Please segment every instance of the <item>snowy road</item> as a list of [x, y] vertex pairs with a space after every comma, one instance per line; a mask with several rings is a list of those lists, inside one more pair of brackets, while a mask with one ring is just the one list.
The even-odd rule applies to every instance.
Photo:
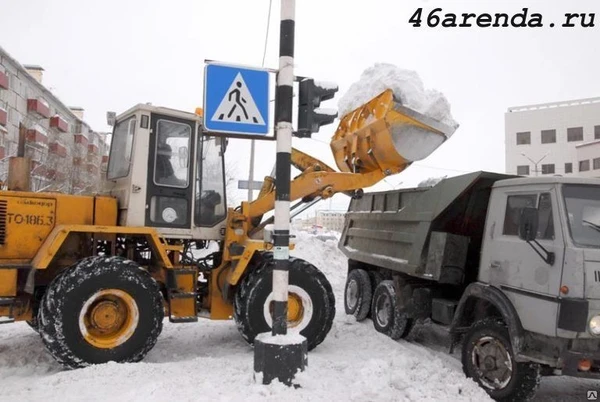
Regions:
[[[463, 374], [457, 357], [444, 354], [444, 347], [429, 328], [417, 327], [410, 337], [414, 342], [395, 341], [375, 332], [369, 319], [359, 324], [344, 314], [342, 300], [346, 261], [333, 242], [324, 243], [312, 237], [301, 235], [294, 255], [304, 258], [324, 270], [336, 291], [337, 313], [333, 327], [326, 341], [309, 354], [309, 367], [298, 378], [303, 387], [296, 390], [277, 384], [265, 386], [255, 384], [252, 379], [253, 351], [243, 340], [232, 322], [216, 322], [205, 320], [188, 324], [166, 324], [158, 343], [143, 362], [135, 364], [106, 364], [73, 371], [62, 371], [46, 352], [38, 336], [24, 323], [0, 326], [0, 401], [78, 401], [99, 400], [132, 401], [192, 400], [247, 401], [301, 401], [484, 401], [490, 398]], [[566, 378], [543, 379], [537, 401], [584, 401], [587, 389], [600, 389], [600, 383]]]

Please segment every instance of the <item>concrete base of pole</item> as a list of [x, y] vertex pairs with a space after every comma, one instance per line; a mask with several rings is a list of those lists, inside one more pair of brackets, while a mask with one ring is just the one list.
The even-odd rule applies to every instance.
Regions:
[[261, 382], [266, 385], [271, 383], [275, 379], [289, 386], [293, 385], [298, 386], [293, 381], [297, 373], [303, 371], [307, 365], [308, 354], [306, 338], [298, 334], [278, 335], [274, 336], [270, 332], [259, 334], [254, 341], [254, 378], [255, 382]]

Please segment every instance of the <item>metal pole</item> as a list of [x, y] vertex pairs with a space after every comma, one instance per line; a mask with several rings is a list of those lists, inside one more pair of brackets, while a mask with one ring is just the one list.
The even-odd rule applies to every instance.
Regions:
[[253, 138], [251, 141], [250, 166], [249, 167], [249, 178], [248, 183], [249, 181], [248, 194], [248, 202], [251, 202], [253, 197], [253, 181], [254, 167], [255, 145], [255, 141]]
[[276, 97], [277, 101], [275, 116], [277, 143], [275, 190], [274, 227], [274, 254], [273, 287], [274, 303], [272, 335], [285, 335], [287, 331], [287, 321], [289, 270], [289, 243], [290, 199], [291, 159], [293, 93], [294, 73], [293, 69], [294, 61], [295, 0], [281, 0], [279, 71], [277, 78]]

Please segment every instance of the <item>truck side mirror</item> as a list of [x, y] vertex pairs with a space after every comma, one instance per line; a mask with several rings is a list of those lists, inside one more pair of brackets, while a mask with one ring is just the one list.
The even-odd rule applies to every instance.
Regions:
[[531, 207], [524, 207], [521, 213], [519, 227], [519, 238], [527, 242], [534, 241], [536, 237], [538, 226], [538, 209]]
[[[542, 259], [549, 265], [553, 265], [555, 261], [555, 253], [547, 250], [540, 244], [536, 241], [536, 237], [538, 228], [538, 209], [531, 207], [524, 207], [520, 215], [519, 232], [519, 238], [527, 242]], [[536, 249], [532, 243], [534, 243], [544, 252], [545, 256], [537, 249]]]

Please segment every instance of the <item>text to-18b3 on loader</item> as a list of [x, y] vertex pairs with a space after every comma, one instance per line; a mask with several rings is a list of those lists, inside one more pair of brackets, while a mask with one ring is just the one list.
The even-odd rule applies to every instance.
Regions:
[[[0, 191], [0, 319], [7, 321], [27, 321], [38, 330], [48, 352], [65, 367], [74, 368], [111, 361], [130, 362], [140, 361], [155, 344], [162, 329], [164, 314], [173, 322], [192, 322], [203, 316], [212, 319], [234, 319], [244, 339], [251, 343], [256, 335], [271, 330], [272, 266], [270, 220], [262, 217], [274, 207], [274, 179], [268, 176], [257, 200], [226, 209], [224, 166], [225, 140], [203, 134], [200, 114], [140, 104], [119, 115], [115, 122], [107, 171], [107, 195], [88, 196], [22, 191], [28, 189], [28, 160], [16, 156], [10, 160], [9, 190]], [[341, 118], [332, 146], [341, 173], [298, 151], [292, 151], [291, 163], [302, 172], [292, 180], [290, 196], [294, 209], [339, 192], [349, 193], [373, 185], [388, 175], [400, 172], [409, 164], [394, 147], [404, 135], [446, 134], [423, 116], [399, 105], [390, 90]], [[331, 286], [321, 271], [307, 261], [292, 257], [289, 281], [288, 328], [305, 336], [310, 350], [323, 341], [331, 327], [335, 312], [335, 301]], [[191, 249], [204, 248], [209, 241], [217, 241], [218, 251], [202, 258], [195, 257]], [[365, 155], [365, 159], [351, 165], [361, 167], [351, 172], [343, 159]]]

